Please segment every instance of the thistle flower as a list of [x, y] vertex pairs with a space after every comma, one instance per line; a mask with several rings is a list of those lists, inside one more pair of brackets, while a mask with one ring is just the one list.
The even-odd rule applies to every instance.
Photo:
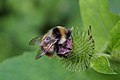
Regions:
[[68, 58], [62, 58], [61, 60], [62, 62], [66, 68], [67, 69], [71, 71], [77, 71], [84, 70], [90, 67], [90, 62], [92, 57], [94, 53], [94, 40], [92, 36], [91, 30], [91, 26], [89, 26], [88, 33], [86, 32], [79, 31], [81, 30], [77, 27], [73, 28], [72, 32], [73, 46], [71, 53], [66, 57]]

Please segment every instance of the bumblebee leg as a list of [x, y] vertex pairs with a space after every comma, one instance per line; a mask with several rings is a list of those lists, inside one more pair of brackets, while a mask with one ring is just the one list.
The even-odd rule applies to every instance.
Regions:
[[44, 55], [45, 55], [45, 52], [42, 52], [42, 54], [40, 49], [37, 53], [36, 57], [34, 58], [37, 59], [38, 59]]

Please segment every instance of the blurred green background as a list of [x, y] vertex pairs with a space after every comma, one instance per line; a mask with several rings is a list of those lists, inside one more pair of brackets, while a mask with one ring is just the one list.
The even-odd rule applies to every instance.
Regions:
[[[51, 28], [55, 26], [60, 25], [68, 27], [78, 26], [82, 27], [82, 22], [81, 20], [78, 0], [59, 0], [61, 1], [55, 0], [20, 0], [22, 1], [16, 0], [0, 0], [0, 39], [0, 61], [2, 61], [7, 58], [14, 56], [20, 55], [23, 52], [27, 50], [30, 50], [30, 45], [29, 47], [28, 42], [34, 37], [43, 34], [49, 30]], [[118, 0], [109, 0], [110, 11], [116, 14], [120, 13], [120, 9], [119, 11], [120, 5], [119, 6], [120, 1]]]
[[79, 9], [78, 0], [57, 0], [20, 0], [22, 1], [16, 0], [0, 0], [0, 37], [0, 61], [13, 56], [22, 55], [20, 54], [27, 50], [30, 50], [30, 46], [28, 44], [29, 41], [36, 36], [43, 34], [49, 30], [49, 29], [58, 25], [66, 26], [68, 27], [75, 26], [79, 26], [81, 25], [80, 20]]
[[[48, 61], [49, 59], [45, 57], [42, 61], [42, 59], [37, 61], [34, 60], [35, 52], [31, 52], [36, 50], [36, 47], [32, 47], [28, 45], [28, 42], [33, 38], [39, 35], [42, 35], [49, 30], [49, 29], [58, 25], [69, 27], [73, 27], [78, 26], [83, 27], [83, 24], [81, 18], [79, 4], [79, 0], [0, 0], [0, 60], [1, 64], [0, 66], [4, 66], [2, 67], [9, 66], [4, 70], [8, 70], [9, 71], [4, 71], [1, 67], [0, 70], [3, 70], [4, 74], [6, 74], [7, 75], [2, 75], [2, 77], [8, 75], [8, 78], [1, 78], [0, 80], [12, 80], [13, 77], [11, 77], [7, 74], [11, 74], [12, 76], [12, 70], [17, 69], [18, 66], [20, 68], [17, 64], [21, 64], [21, 70], [20, 71], [23, 72], [18, 75], [24, 74], [27, 76], [22, 78], [22, 75], [20, 80], [63, 80], [61, 79], [70, 80], [90, 80], [92, 79], [86, 78], [85, 77], [91, 73], [95, 73], [92, 75], [96, 75], [97, 73], [93, 71], [91, 72], [92, 71], [85, 73], [86, 72], [72, 74], [74, 73], [70, 72], [60, 72], [59, 68], [64, 68], [58, 66], [62, 66], [58, 62], [56, 58], [50, 61], [51, 62]], [[30, 53], [26, 52], [26, 53], [30, 54], [27, 56], [31, 56], [29, 58], [25, 55], [22, 56], [24, 57], [26, 56], [26, 57], [25, 61], [29, 60], [32, 62], [29, 64], [34, 65], [33, 67], [33, 71], [30, 71], [31, 72], [35, 73], [34, 74], [30, 73], [32, 74], [28, 75], [24, 73], [24, 70], [28, 68], [26, 67], [31, 67], [32, 70], [32, 68], [31, 66], [25, 66], [25, 68], [23, 63], [22, 65], [22, 61], [20, 62], [19, 62], [22, 58], [23, 57], [17, 59], [16, 58], [16, 57], [21, 55], [26, 51], [30, 51]], [[109, 8], [110, 12], [114, 13], [115, 14], [119, 14], [120, 12], [120, 0], [108, 0]], [[35, 69], [41, 61], [47, 66], [51, 66], [51, 64], [56, 64], [56, 65], [47, 68], [54, 68], [58, 67], [58, 70], [56, 69], [50, 69], [44, 68], [46, 69], [44, 73], [37, 71], [40, 68]], [[9, 70], [9, 67], [13, 64], [9, 65], [7, 65], [4, 63], [10, 64], [9, 60], [12, 58], [14, 59], [10, 61], [18, 60], [18, 62], [19, 63], [15, 62], [14, 67], [10, 68]], [[104, 76], [101, 74], [99, 75], [97, 75], [95, 79], [93, 77], [92, 80], [93, 80], [101, 80], [96, 78]], [[47, 74], [48, 77], [49, 75], [50, 74], [54, 74], [50, 78], [45, 77], [43, 76]], [[14, 72], [13, 73], [13, 74], [18, 73], [19, 73], [19, 70]], [[107, 79], [113, 80], [112, 79], [111, 77], [116, 77], [112, 75], [112, 76]], [[55, 72], [55, 75], [62, 75], [60, 77], [54, 76], [54, 75]], [[69, 74], [68, 77], [65, 78], [66, 73], [67, 74]], [[38, 76], [35, 76], [36, 74], [38, 75], [40, 74], [39, 79]], [[15, 76], [13, 80], [18, 79]], [[120, 77], [116, 76], [118, 80], [119, 80]], [[4, 60], [7, 61], [9, 62], [4, 62]], [[50, 71], [47, 73], [48, 70], [52, 70]], [[32, 61], [30, 58], [33, 58]], [[28, 73], [30, 72], [28, 70], [27, 74]], [[103, 80], [103, 78], [100, 79]], [[29, 77], [32, 76], [34, 77]], [[75, 79], [73, 78], [76, 77]], [[22, 69], [23, 67], [23, 71]], [[0, 75], [1, 77], [1, 73]]]

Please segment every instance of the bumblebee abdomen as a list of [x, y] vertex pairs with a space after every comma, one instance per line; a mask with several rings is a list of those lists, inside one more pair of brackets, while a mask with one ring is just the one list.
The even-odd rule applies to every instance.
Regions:
[[53, 57], [54, 53], [47, 52], [45, 55], [51, 57]]

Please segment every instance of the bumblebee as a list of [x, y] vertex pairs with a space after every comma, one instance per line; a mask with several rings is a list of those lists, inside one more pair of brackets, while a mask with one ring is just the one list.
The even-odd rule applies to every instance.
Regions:
[[44, 36], [43, 34], [42, 38], [40, 37], [36, 37], [32, 39], [29, 43], [31, 45], [35, 45], [37, 44], [41, 49], [42, 50], [37, 52], [39, 53], [36, 55], [36, 59], [39, 59], [41, 56], [46, 55], [50, 57], [52, 57], [54, 54], [55, 53], [60, 57], [68, 58], [67, 57], [67, 55], [71, 52], [72, 48], [72, 42], [71, 29], [68, 29], [64, 27], [60, 26], [55, 26], [57, 27], [54, 27], [48, 31]]

